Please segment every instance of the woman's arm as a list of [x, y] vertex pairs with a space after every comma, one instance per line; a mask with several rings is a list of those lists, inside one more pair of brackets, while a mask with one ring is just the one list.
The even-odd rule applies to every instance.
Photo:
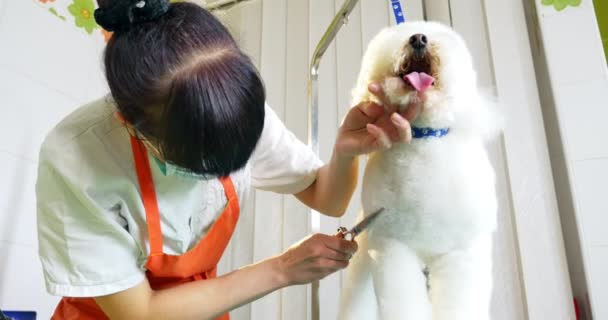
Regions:
[[98, 304], [110, 319], [116, 320], [129, 319], [212, 319], [227, 311], [231, 310], [265, 295], [286, 285], [286, 280], [279, 275], [277, 259], [272, 259], [253, 265], [249, 266], [221, 277], [204, 281], [191, 282], [169, 289], [154, 291], [147, 280], [135, 287], [119, 293], [107, 296], [96, 298]]
[[178, 320], [195, 319], [212, 319], [233, 309], [257, 299], [271, 292], [288, 285], [309, 283], [348, 266], [348, 261], [357, 248], [356, 243], [340, 239], [336, 237], [318, 234], [310, 237], [293, 246], [283, 254], [214, 279], [193, 282], [168, 289], [153, 291], [147, 280], [135, 287], [125, 291], [94, 299], [111, 320], [149, 319]]
[[358, 158], [354, 156], [344, 155], [339, 154], [334, 150], [331, 161], [319, 169], [315, 182], [303, 191], [294, 196], [308, 206], [328, 216], [338, 217], [343, 215], [353, 194], [357, 184], [358, 168]]
[[[327, 215], [337, 217], [343, 215], [356, 187], [358, 175], [358, 160], [356, 156], [390, 148], [395, 143], [408, 143], [411, 139], [411, 129], [409, 121], [415, 118], [419, 111], [419, 105], [413, 105], [407, 108], [403, 114], [395, 112], [396, 108], [392, 107], [387, 108], [373, 103], [361, 103], [350, 110], [339, 129], [333, 154], [329, 163], [318, 170], [316, 181], [310, 186], [295, 196], [307, 206]], [[388, 106], [388, 101], [379, 85], [371, 84], [369, 90]]]

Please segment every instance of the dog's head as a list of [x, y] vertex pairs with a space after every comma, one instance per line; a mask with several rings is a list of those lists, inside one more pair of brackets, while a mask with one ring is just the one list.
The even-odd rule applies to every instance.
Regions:
[[370, 82], [380, 82], [392, 103], [405, 108], [413, 99], [422, 99], [423, 107], [416, 123], [426, 126], [450, 126], [460, 109], [478, 101], [470, 101], [478, 97], [475, 71], [469, 51], [463, 39], [449, 27], [433, 22], [410, 22], [385, 29], [372, 40], [363, 58], [362, 67], [358, 83], [354, 91], [355, 102], [377, 99], [369, 94], [367, 88]]

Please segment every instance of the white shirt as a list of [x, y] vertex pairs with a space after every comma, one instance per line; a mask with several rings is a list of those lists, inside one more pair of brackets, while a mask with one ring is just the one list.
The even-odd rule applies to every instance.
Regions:
[[[108, 97], [79, 108], [67, 117], [50, 132], [42, 146], [40, 153], [38, 178], [36, 186], [38, 217], [39, 253], [43, 268], [48, 292], [54, 295], [73, 297], [95, 297], [119, 292], [135, 286], [145, 279], [145, 264], [149, 251], [145, 213], [139, 190], [128, 133], [114, 117], [115, 107]], [[317, 170], [322, 164], [313, 152], [288, 131], [272, 109], [266, 106], [265, 126], [258, 145], [247, 166], [231, 176], [242, 204], [251, 187], [286, 194], [297, 193], [307, 188], [315, 180]], [[200, 180], [164, 175], [150, 156], [150, 163], [159, 205], [165, 253], [180, 255], [193, 247], [213, 223], [226, 204], [223, 188], [217, 180]]]

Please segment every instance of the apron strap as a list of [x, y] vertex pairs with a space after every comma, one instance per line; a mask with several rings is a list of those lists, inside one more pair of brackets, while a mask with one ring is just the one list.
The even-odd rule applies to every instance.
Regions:
[[130, 138], [139, 185], [140, 186], [141, 196], [146, 213], [146, 219], [148, 230], [148, 234], [150, 245], [150, 256], [162, 255], [163, 242], [160, 221], [160, 217], [154, 184], [149, 162], [147, 150], [141, 142], [132, 136]]
[[232, 210], [235, 210], [235, 212], [240, 212], [240, 208], [238, 199], [238, 195], [234, 186], [232, 179], [229, 177], [222, 177], [218, 179], [221, 183], [223, 187], [227, 201], [228, 206], [230, 206]]

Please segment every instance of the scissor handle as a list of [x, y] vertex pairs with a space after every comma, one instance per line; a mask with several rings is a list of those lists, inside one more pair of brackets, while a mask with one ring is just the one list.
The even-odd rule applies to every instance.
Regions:
[[[349, 231], [344, 227], [339, 227], [335, 236], [341, 239], [349, 240], [350, 241], [354, 241], [354, 237], [353, 233]], [[347, 236], [350, 236], [350, 239], [347, 239]]]

